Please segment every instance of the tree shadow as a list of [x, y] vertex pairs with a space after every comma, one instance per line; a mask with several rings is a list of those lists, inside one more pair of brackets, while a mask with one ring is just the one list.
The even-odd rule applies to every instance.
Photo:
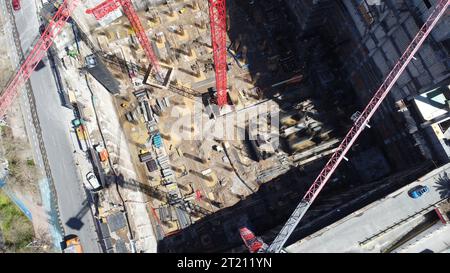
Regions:
[[434, 186], [437, 192], [438, 191], [439, 193], [441, 198], [444, 199], [450, 200], [450, 178], [447, 172], [443, 172], [445, 173], [440, 174], [438, 178], [436, 180], [436, 185]]

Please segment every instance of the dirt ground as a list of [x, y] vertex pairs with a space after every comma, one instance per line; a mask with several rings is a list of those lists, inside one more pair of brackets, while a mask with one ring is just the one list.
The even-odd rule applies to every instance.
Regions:
[[[12, 74], [13, 71], [8, 52], [9, 48], [7, 47], [0, 47], [0, 86], [3, 88], [7, 83]], [[4, 45], [8, 43], [6, 43], [5, 31], [3, 27], [5, 23], [6, 18], [4, 16], [2, 12], [0, 15], [0, 43]]]

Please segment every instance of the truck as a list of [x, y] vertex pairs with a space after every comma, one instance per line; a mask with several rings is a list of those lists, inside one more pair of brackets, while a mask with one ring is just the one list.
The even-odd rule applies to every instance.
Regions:
[[108, 152], [104, 147], [102, 144], [100, 144], [96, 146], [95, 149], [99, 156], [101, 162], [106, 162], [108, 160], [109, 156]]
[[87, 141], [86, 143], [87, 136], [85, 128], [83, 124], [80, 125], [76, 127], [76, 132], [77, 136], [80, 146], [81, 150], [83, 151], [87, 151], [88, 147], [87, 146]]
[[72, 235], [67, 235], [64, 239], [62, 246], [63, 253], [83, 253], [83, 250], [80, 241], [79, 237], [75, 235], [71, 234]]
[[12, 0], [12, 5], [14, 10], [17, 11], [21, 9], [21, 7], [20, 0]]

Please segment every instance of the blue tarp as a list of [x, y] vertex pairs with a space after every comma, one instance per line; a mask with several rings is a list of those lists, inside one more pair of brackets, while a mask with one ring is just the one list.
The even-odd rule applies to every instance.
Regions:
[[160, 134], [156, 134], [153, 138], [153, 144], [156, 148], [160, 148], [162, 144], [162, 140]]

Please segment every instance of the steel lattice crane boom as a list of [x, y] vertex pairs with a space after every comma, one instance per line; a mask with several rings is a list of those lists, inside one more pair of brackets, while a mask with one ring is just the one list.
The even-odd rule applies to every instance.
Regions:
[[215, 75], [217, 94], [217, 103], [219, 107], [227, 104], [227, 63], [226, 56], [227, 58], [226, 39], [226, 0], [209, 0], [209, 10], [211, 34], [211, 38], [213, 49], [213, 54], [215, 71]]
[[45, 55], [49, 47], [53, 44], [53, 40], [62, 30], [65, 24], [73, 11], [79, 3], [79, 0], [65, 0], [61, 5], [45, 29], [41, 36], [12, 79], [4, 90], [0, 97], [0, 118], [4, 116], [5, 112], [12, 102], [18, 90], [30, 77], [35, 68]]
[[111, 12], [122, 6], [123, 11], [127, 17], [130, 23], [134, 30], [138, 40], [143, 48], [146, 55], [153, 67], [156, 71], [160, 81], [164, 81], [164, 76], [163, 74], [157, 58], [153, 50], [150, 42], [147, 36], [139, 18], [130, 0], [106, 0], [100, 4], [95, 7], [91, 9], [86, 10], [86, 14], [93, 14], [97, 20], [100, 20]]
[[352, 145], [363, 130], [367, 126], [370, 119], [378, 108], [404, 70], [438, 21], [446, 11], [449, 5], [450, 0], [439, 0], [426, 21], [383, 82], [365, 108], [359, 115], [351, 128], [339, 146], [320, 173], [290, 217], [279, 233], [271, 244], [266, 250], [263, 249], [260, 251], [276, 253], [280, 252], [285, 243], [305, 214], [306, 212], [336, 169]]
[[[18, 88], [22, 84], [28, 80], [32, 72], [44, 56], [49, 47], [53, 44], [53, 38], [59, 34], [75, 8], [79, 4], [79, 0], [66, 0], [59, 6], [58, 10], [42, 34], [40, 38], [3, 92], [0, 97], [0, 117], [2, 117], [14, 98]], [[218, 98], [218, 105], [223, 107], [227, 102], [227, 78], [226, 74], [227, 70], [226, 57], [226, 11], [225, 0], [209, 0], [210, 6], [209, 10], [210, 14], [211, 33], [215, 66], [216, 82]], [[137, 37], [147, 56], [158, 75], [161, 81], [163, 78], [161, 68], [137, 14], [130, 0], [107, 0], [86, 12], [94, 15], [96, 19], [100, 19], [121, 6], [135, 31]]]

